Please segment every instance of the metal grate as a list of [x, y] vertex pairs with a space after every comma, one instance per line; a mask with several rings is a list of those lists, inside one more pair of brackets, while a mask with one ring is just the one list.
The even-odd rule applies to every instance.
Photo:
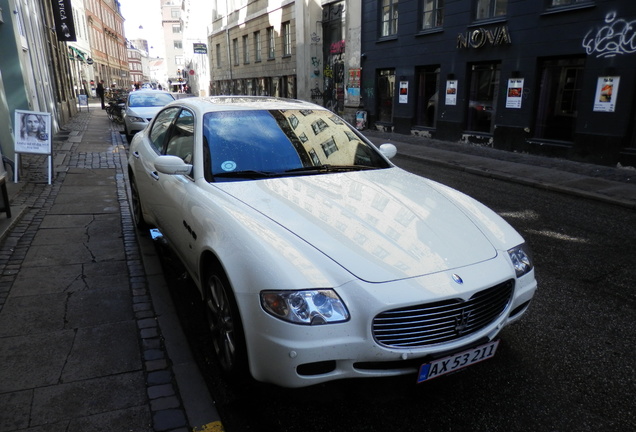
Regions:
[[477, 293], [468, 300], [454, 299], [386, 311], [376, 316], [373, 321], [373, 333], [375, 338], [380, 344], [392, 347], [411, 348], [432, 345], [452, 341], [469, 335], [487, 326], [499, 317], [510, 302], [514, 289], [514, 281], [510, 280], [503, 283]]

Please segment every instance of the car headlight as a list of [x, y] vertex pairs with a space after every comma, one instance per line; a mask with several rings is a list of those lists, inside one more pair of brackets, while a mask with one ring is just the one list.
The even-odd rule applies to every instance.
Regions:
[[349, 313], [345, 305], [336, 292], [331, 289], [317, 289], [315, 290], [287, 291], [263, 291], [260, 295], [262, 306], [266, 312], [280, 319], [297, 324], [314, 325], [343, 322], [349, 320]]
[[130, 115], [128, 117], [132, 123], [133, 122], [143, 123], [146, 121], [143, 118]]
[[525, 243], [520, 245], [513, 248], [508, 251], [509, 256], [515, 269], [516, 275], [517, 277], [521, 277], [530, 271], [533, 267], [531, 255], [529, 248]]

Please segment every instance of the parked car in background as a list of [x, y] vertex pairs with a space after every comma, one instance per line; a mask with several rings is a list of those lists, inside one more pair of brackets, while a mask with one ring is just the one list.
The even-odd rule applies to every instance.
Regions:
[[335, 113], [308, 102], [262, 97], [183, 98], [162, 108], [148, 127], [135, 136], [130, 146], [129, 175], [135, 223], [140, 228], [157, 227], [184, 264], [204, 299], [212, 341], [221, 367], [229, 374], [249, 372], [257, 380], [288, 387], [301, 387], [336, 379], [410, 374], [420, 383], [495, 356], [500, 330], [525, 314], [537, 287], [531, 256], [522, 237], [496, 213], [456, 190], [398, 168], [388, 160], [397, 152], [392, 143], [376, 147]]
[[134, 134], [144, 129], [155, 114], [163, 107], [167, 104], [175, 100], [174, 96], [168, 92], [149, 89], [144, 89], [131, 92], [128, 95], [124, 112], [124, 125], [126, 138], [130, 143]]

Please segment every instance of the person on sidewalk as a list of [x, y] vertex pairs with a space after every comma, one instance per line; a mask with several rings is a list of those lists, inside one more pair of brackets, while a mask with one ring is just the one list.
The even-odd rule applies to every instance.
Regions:
[[97, 83], [96, 92], [97, 96], [99, 97], [101, 101], [101, 105], [102, 109], [105, 109], [105, 99], [104, 101], [105, 94], [105, 90], [103, 85], [104, 81], [100, 80], [98, 84]]

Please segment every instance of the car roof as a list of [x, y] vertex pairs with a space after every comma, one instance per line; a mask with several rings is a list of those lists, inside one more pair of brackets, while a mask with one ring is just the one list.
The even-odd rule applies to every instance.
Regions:
[[175, 102], [170, 103], [169, 105], [178, 105], [187, 106], [200, 112], [251, 110], [290, 109], [303, 110], [301, 109], [324, 110], [325, 108], [321, 106], [301, 100], [281, 98], [265, 96], [211, 96], [209, 97], [194, 97], [179, 99]]

